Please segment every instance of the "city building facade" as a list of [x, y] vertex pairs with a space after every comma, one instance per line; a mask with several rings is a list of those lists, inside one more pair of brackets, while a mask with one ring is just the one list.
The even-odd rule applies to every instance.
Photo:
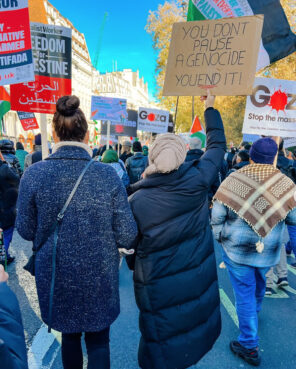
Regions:
[[[87, 119], [90, 119], [91, 107], [91, 95], [98, 95], [123, 98], [128, 99], [128, 108], [137, 110], [141, 106], [150, 107], [149, 100], [148, 84], [144, 82], [144, 78], [140, 78], [139, 71], [134, 72], [130, 69], [126, 69], [109, 73], [100, 73], [93, 67], [84, 34], [78, 31], [70, 21], [66, 18], [47, 0], [29, 0], [30, 15], [31, 21], [45, 21], [49, 24], [67, 27], [72, 29], [72, 93], [78, 96], [81, 102], [81, 108], [85, 113]], [[15, 111], [11, 111], [4, 116], [4, 136], [8, 137], [14, 141], [21, 139], [25, 140], [29, 137], [30, 148], [32, 134], [39, 133], [38, 129], [32, 132], [25, 132], [22, 127]], [[91, 137], [95, 137], [96, 133], [94, 123], [89, 120], [89, 124]], [[47, 115], [48, 127], [49, 141], [51, 137], [51, 129], [52, 115]], [[36, 114], [37, 120], [40, 121], [40, 115]]]

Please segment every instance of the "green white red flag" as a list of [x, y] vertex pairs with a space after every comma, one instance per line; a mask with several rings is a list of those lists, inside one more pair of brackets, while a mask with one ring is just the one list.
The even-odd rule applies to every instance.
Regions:
[[191, 135], [191, 137], [195, 137], [199, 138], [202, 143], [202, 147], [203, 149], [206, 145], [206, 134], [200, 121], [198, 117], [199, 116], [196, 116], [193, 123], [190, 131]]

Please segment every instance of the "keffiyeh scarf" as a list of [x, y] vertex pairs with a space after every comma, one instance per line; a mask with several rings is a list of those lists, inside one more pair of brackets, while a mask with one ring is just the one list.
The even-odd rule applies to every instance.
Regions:
[[[261, 164], [253, 164], [244, 167], [230, 175], [221, 185], [214, 198], [236, 213], [241, 218], [246, 221], [261, 239], [267, 236], [279, 222], [283, 221], [287, 217], [288, 213], [296, 207], [295, 193], [296, 187], [293, 181], [271, 165]], [[265, 247], [259, 241], [258, 247]]]

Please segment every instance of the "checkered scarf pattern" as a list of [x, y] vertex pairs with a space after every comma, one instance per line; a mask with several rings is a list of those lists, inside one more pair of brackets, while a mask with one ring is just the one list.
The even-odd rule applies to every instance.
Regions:
[[214, 197], [214, 201], [217, 200], [236, 213], [241, 218], [246, 221], [259, 236], [263, 238], [269, 234], [277, 224], [285, 219], [288, 213], [296, 207], [295, 193], [296, 187], [293, 181], [271, 165], [261, 164], [253, 164], [244, 167], [238, 171], [231, 174], [222, 184]]

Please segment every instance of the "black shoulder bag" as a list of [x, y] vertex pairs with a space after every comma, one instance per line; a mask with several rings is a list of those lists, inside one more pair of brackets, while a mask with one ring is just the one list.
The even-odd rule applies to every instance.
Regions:
[[[40, 251], [43, 246], [51, 236], [54, 233], [58, 230], [63, 219], [65, 211], [66, 211], [71, 201], [77, 190], [79, 185], [90, 165], [92, 164], [93, 160], [91, 160], [86, 166], [77, 181], [63, 208], [59, 214], [58, 215], [56, 220], [50, 229], [50, 231], [44, 236], [42, 240], [37, 247], [32, 249], [33, 253], [24, 267], [25, 270], [29, 272], [32, 276], [35, 276], [35, 262], [37, 253]], [[56, 248], [56, 245], [54, 245], [54, 248]], [[53, 250], [53, 253], [55, 253], [55, 250]]]

